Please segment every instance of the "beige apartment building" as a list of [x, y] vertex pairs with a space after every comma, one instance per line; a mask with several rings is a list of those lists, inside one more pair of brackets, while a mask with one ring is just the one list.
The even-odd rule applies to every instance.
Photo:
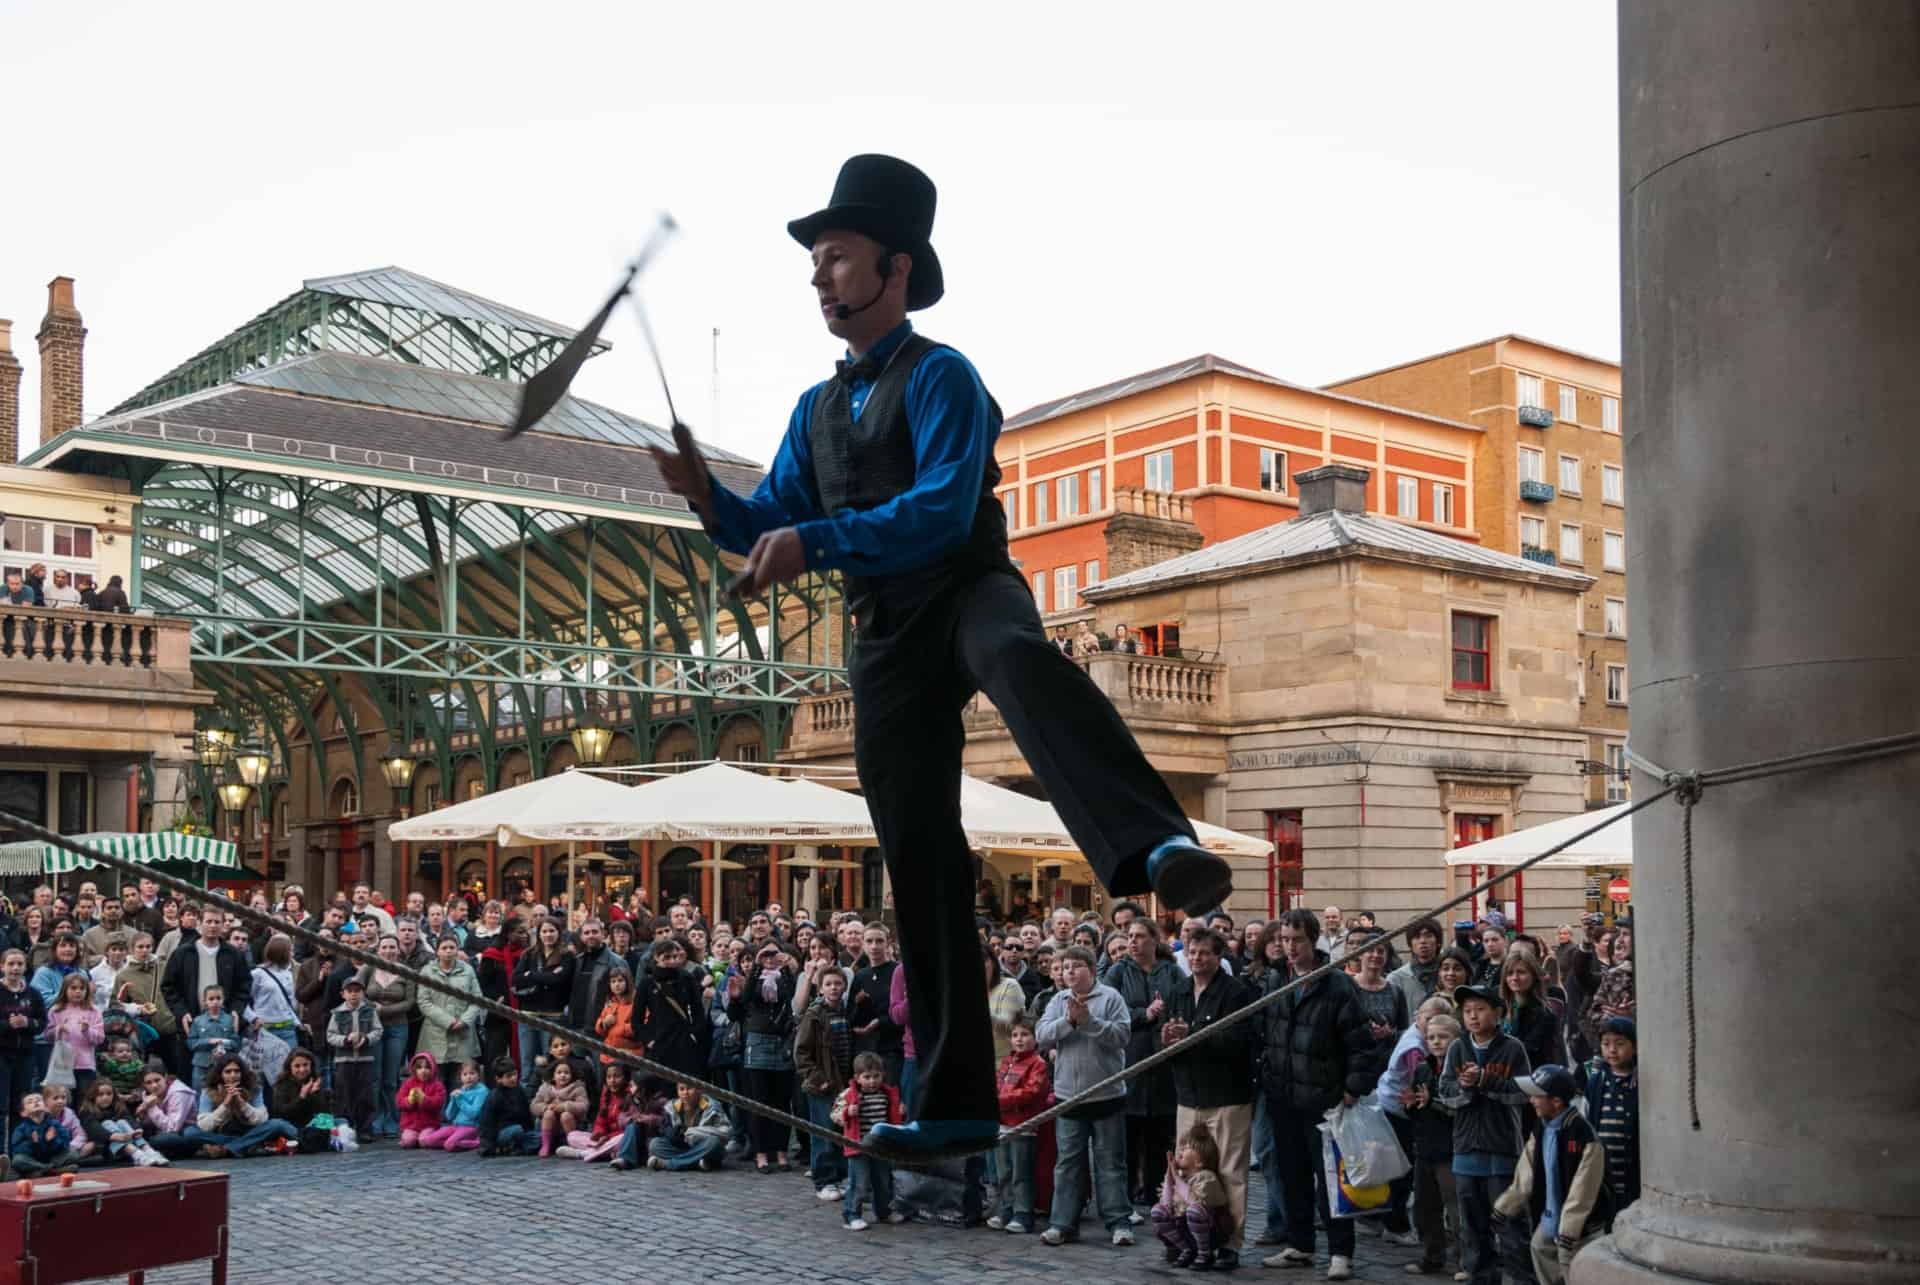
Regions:
[[1628, 798], [1625, 757], [1628, 723], [1626, 521], [1619, 364], [1519, 335], [1508, 335], [1328, 384], [1332, 391], [1474, 425], [1483, 431], [1470, 498], [1473, 525], [1486, 547], [1582, 572], [1593, 580], [1580, 605], [1579, 699], [1586, 761], [1594, 766], [1587, 782], [1587, 805], [1596, 807]]

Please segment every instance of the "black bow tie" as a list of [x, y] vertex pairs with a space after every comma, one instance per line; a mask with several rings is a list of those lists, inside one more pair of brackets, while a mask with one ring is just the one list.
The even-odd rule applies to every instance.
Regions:
[[852, 362], [841, 360], [836, 362], [836, 379], [850, 387], [857, 383], [871, 383], [876, 381], [882, 369], [881, 364], [873, 359], [870, 354]]

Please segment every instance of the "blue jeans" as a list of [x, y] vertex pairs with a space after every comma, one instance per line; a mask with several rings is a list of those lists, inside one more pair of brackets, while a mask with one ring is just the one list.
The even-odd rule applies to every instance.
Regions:
[[531, 1130], [519, 1125], [506, 1125], [498, 1131], [496, 1138], [496, 1150], [497, 1154], [520, 1155], [530, 1155], [538, 1152], [540, 1140], [537, 1130]]
[[917, 1118], [916, 1105], [914, 1099], [914, 1092], [917, 1085], [917, 1057], [906, 1057], [902, 1064], [898, 1088], [905, 1120], [912, 1121]]
[[273, 1138], [283, 1138], [291, 1142], [298, 1142], [298, 1130], [288, 1121], [269, 1119], [242, 1134], [236, 1135], [208, 1132], [191, 1125], [182, 1130], [181, 1137], [197, 1145], [222, 1147], [236, 1157], [246, 1157]]
[[892, 1170], [890, 1163], [865, 1155], [842, 1157], [847, 1161], [848, 1175], [843, 1194], [843, 1220], [850, 1222], [859, 1214], [863, 1201], [871, 1196], [876, 1220], [884, 1218], [892, 1211], [894, 1195]]
[[[811, 1136], [810, 1167], [815, 1190], [845, 1182], [847, 1173], [846, 1158], [840, 1147], [817, 1136]], [[806, 1093], [809, 1122], [829, 1128], [836, 1127], [831, 1119], [834, 1096]]]
[[1058, 1156], [1056, 1165], [1050, 1225], [1070, 1237], [1077, 1236], [1077, 1225], [1087, 1198], [1088, 1146], [1091, 1141], [1094, 1189], [1100, 1218], [1108, 1231], [1130, 1227], [1131, 1207], [1126, 1179], [1124, 1114], [1119, 1112], [1096, 1120], [1076, 1120], [1063, 1116], [1055, 1121]]
[[370, 1129], [372, 1134], [397, 1136], [399, 1124], [396, 1097], [404, 1072], [406, 1043], [408, 1030], [405, 1024], [383, 1027], [379, 1041], [373, 1046], [375, 1102]]
[[[538, 1084], [534, 1072], [534, 1059], [545, 1051], [549, 1037], [544, 1033], [524, 1023], [516, 1023], [519, 1045], [520, 1084], [524, 1086]], [[487, 1068], [487, 1075], [491, 1077], [491, 1068]]]
[[1485, 1177], [1463, 1175], [1456, 1172], [1455, 1179], [1460, 1218], [1459, 1237], [1462, 1265], [1473, 1285], [1499, 1285], [1501, 1274], [1497, 1238], [1491, 1226], [1494, 1204], [1513, 1182], [1512, 1173]]
[[1284, 1187], [1276, 1155], [1276, 1143], [1265, 1095], [1261, 1093], [1256, 1097], [1252, 1139], [1252, 1154], [1263, 1179], [1266, 1203], [1265, 1235], [1276, 1241], [1285, 1241], [1287, 1224], [1285, 1210]]
[[[727, 1138], [717, 1135], [690, 1136], [684, 1147], [676, 1147], [668, 1138], [656, 1137], [647, 1145], [650, 1156], [662, 1160], [669, 1171], [683, 1171], [696, 1168], [710, 1156], [718, 1163], [724, 1155]], [[637, 1127], [630, 1124], [628, 1138], [634, 1138]], [[623, 1145], [622, 1156], [627, 1155], [627, 1148]]]
[[1034, 1170], [1037, 1151], [1037, 1137], [1024, 1135], [999, 1142], [996, 1155], [1000, 1184], [997, 1195], [999, 1216], [1006, 1221], [1017, 1219], [1031, 1226], [1034, 1214]]

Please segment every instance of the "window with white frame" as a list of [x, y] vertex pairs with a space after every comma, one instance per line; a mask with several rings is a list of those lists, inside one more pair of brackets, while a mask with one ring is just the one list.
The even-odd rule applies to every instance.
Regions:
[[1005, 512], [1007, 525], [1010, 530], [1017, 530], [1019, 526], [1018, 516], [1019, 500], [1019, 489], [1011, 489], [1001, 493], [1001, 501]]
[[1516, 391], [1517, 405], [1521, 407], [1538, 407], [1544, 409], [1545, 403], [1543, 388], [1543, 382], [1539, 376], [1521, 373], [1516, 374]]
[[1069, 610], [1077, 606], [1078, 588], [1078, 566], [1068, 565], [1055, 569], [1054, 589], [1056, 610]]
[[1045, 572], [1035, 572], [1032, 577], [1032, 588], [1037, 607], [1043, 614], [1046, 610], [1046, 586], [1047, 578]]
[[1087, 561], [1084, 568], [1085, 578], [1085, 586], [1091, 588], [1101, 582], [1101, 563], [1099, 559]]
[[1262, 447], [1259, 451], [1259, 490], [1277, 494], [1287, 494], [1287, 452]]
[[1608, 636], [1624, 637], [1627, 633], [1627, 620], [1626, 601], [1621, 598], [1608, 597], [1603, 602], [1603, 630]]
[[1605, 699], [1609, 705], [1627, 705], [1628, 688], [1627, 675], [1627, 666], [1618, 664], [1607, 664], [1606, 669]]
[[1608, 771], [1605, 789], [1605, 801], [1610, 804], [1628, 802], [1630, 794], [1630, 779], [1628, 775], [1627, 748], [1625, 742], [1607, 742], [1604, 749], [1605, 761]]
[[1602, 465], [1602, 498], [1604, 502], [1612, 504], [1624, 504], [1624, 476], [1622, 467], [1612, 465]]
[[1624, 533], [1609, 531], [1604, 533], [1603, 542], [1603, 565], [1606, 570], [1625, 572]]
[[424, 808], [429, 811], [440, 808], [442, 800], [442, 792], [441, 785], [437, 782], [430, 782], [424, 788]]
[[1562, 562], [1578, 563], [1583, 561], [1583, 536], [1581, 523], [1561, 523], [1558, 559]]
[[1563, 383], [1558, 386], [1558, 408], [1557, 419], [1567, 423], [1577, 423], [1577, 390], [1570, 385]]
[[1603, 431], [1611, 433], [1619, 433], [1619, 399], [1612, 397], [1601, 397], [1601, 426]]
[[1404, 518], [1417, 520], [1419, 516], [1419, 485], [1416, 479], [1404, 477], [1396, 478], [1396, 515]]
[[1046, 524], [1050, 520], [1049, 507], [1049, 488], [1047, 483], [1043, 482], [1033, 485], [1033, 520], [1036, 525]]
[[1561, 454], [1558, 458], [1559, 491], [1564, 494], [1577, 495], [1581, 494], [1581, 462], [1578, 456]]
[[1145, 468], [1145, 488], [1153, 491], [1170, 492], [1174, 490], [1173, 475], [1173, 451], [1167, 450], [1147, 455], [1144, 460]]
[[1523, 482], [1545, 482], [1545, 453], [1541, 450], [1523, 447], [1518, 450], [1518, 458], [1519, 480]]
[[1452, 486], [1442, 483], [1432, 483], [1433, 521], [1441, 525], [1452, 525], [1454, 521], [1454, 490]]
[[1546, 549], [1546, 524], [1543, 518], [1522, 516], [1520, 520], [1520, 539], [1523, 549]]
[[358, 814], [360, 809], [359, 798], [357, 787], [351, 782], [343, 782], [339, 789], [339, 815], [343, 817], [350, 817]]
[[1077, 516], [1079, 512], [1079, 478], [1077, 474], [1070, 474], [1056, 479], [1057, 514], [1063, 520]]
[[1088, 470], [1088, 512], [1097, 513], [1103, 509], [1103, 489], [1104, 469], [1097, 466]]
[[0, 573], [18, 571], [23, 575], [35, 563], [45, 563], [48, 569], [48, 587], [52, 587], [52, 573], [63, 570], [71, 574], [75, 591], [100, 584], [95, 556], [96, 536], [94, 527], [15, 516], [4, 520], [4, 558]]

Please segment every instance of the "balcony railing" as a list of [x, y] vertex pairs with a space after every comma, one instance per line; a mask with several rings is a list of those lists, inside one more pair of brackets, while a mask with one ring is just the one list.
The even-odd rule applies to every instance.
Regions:
[[1557, 566], [1557, 556], [1554, 550], [1528, 545], [1521, 548], [1521, 555], [1524, 559], [1550, 566]]
[[[1224, 723], [1229, 711], [1227, 667], [1213, 662], [1102, 652], [1075, 660], [1128, 721], [1163, 720], [1191, 723]], [[854, 724], [853, 698], [849, 692], [838, 692], [802, 700], [786, 750], [789, 755], [805, 757], [844, 753], [851, 747]], [[1005, 726], [1000, 712], [984, 694], [977, 694], [962, 713], [968, 731], [992, 735]]]
[[1523, 501], [1544, 503], [1553, 501], [1556, 493], [1554, 485], [1542, 481], [1522, 480], [1519, 485], [1519, 495]]
[[1554, 415], [1548, 408], [1536, 406], [1519, 406], [1518, 411], [1518, 419], [1522, 426], [1546, 429], [1551, 427], [1554, 421]]
[[63, 677], [90, 669], [101, 673], [163, 670], [189, 674], [189, 620], [51, 607], [0, 605], [0, 659], [59, 672]]

